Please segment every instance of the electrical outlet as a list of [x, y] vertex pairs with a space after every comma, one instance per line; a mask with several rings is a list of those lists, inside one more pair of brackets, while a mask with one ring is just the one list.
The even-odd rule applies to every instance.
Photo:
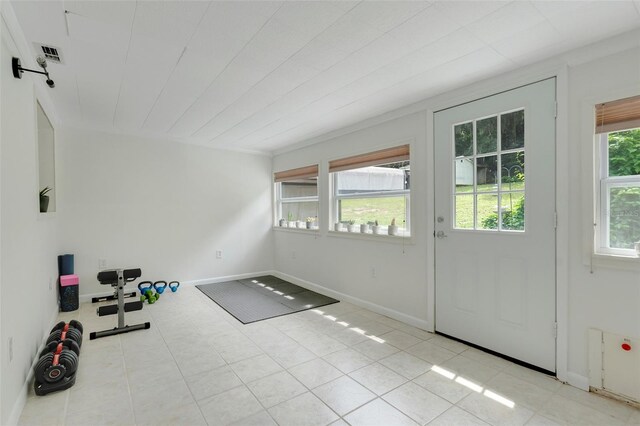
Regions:
[[218, 259], [222, 259], [223, 255], [223, 251], [221, 250], [216, 250], [215, 255], [217, 260]]
[[13, 339], [11, 336], [8, 341], [9, 360], [9, 362], [11, 362], [13, 358]]
[[371, 272], [371, 276], [372, 278], [376, 278], [376, 274], [377, 274], [375, 267], [371, 267], [370, 272]]
[[296, 251], [292, 251], [291, 256], [292, 259], [296, 259], [297, 257]]
[[101, 269], [105, 269], [107, 264], [107, 263], [106, 259], [98, 259], [98, 268]]

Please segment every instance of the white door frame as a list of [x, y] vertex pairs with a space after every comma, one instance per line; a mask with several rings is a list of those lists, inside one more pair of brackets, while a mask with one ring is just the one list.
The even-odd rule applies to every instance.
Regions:
[[556, 65], [533, 71], [526, 71], [516, 75], [502, 76], [442, 95], [437, 97], [427, 110], [426, 131], [426, 139], [428, 156], [426, 166], [428, 177], [427, 187], [431, 194], [431, 202], [427, 204], [427, 233], [432, 243], [427, 245], [427, 258], [432, 259], [427, 265], [427, 284], [428, 305], [427, 317], [430, 331], [435, 331], [435, 173], [434, 155], [435, 151], [434, 134], [434, 112], [489, 96], [548, 78], [556, 77], [556, 98], [557, 106], [556, 129], [556, 208], [558, 221], [556, 232], [556, 305], [557, 330], [556, 351], [556, 377], [563, 382], [568, 382], [568, 297], [569, 287], [568, 283], [569, 271], [568, 265], [569, 249], [569, 183], [568, 104], [568, 67], [564, 64], [559, 67]]

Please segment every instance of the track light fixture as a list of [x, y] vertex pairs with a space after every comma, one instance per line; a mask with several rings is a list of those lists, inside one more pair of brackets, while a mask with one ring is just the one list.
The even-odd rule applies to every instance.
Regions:
[[43, 71], [40, 71], [23, 68], [21, 67], [21, 63], [19, 58], [15, 57], [12, 58], [12, 64], [13, 76], [18, 79], [22, 79], [22, 73], [26, 71], [39, 74], [42, 74], [46, 76], [46, 82], [49, 87], [54, 88], [56, 83], [51, 79], [47, 70], [47, 63], [45, 58], [41, 56], [36, 57], [36, 61], [40, 67], [42, 67]]

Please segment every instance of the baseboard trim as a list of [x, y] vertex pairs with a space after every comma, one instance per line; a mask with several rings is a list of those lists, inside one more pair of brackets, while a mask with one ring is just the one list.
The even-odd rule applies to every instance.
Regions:
[[265, 270], [267, 271], [262, 271], [232, 275], [217, 277], [208, 278], [196, 280], [186, 281], [181, 284], [188, 285], [193, 285], [210, 284], [223, 282], [235, 280], [267, 275], [274, 275], [276, 271], [270, 270]]
[[8, 419], [8, 425], [17, 425], [28, 398], [29, 388], [33, 380], [35, 367], [39, 359], [38, 354], [44, 349], [46, 341], [49, 336], [49, 330], [55, 325], [58, 314], [57, 304], [56, 307], [51, 318], [50, 317], [49, 325], [45, 330], [39, 346], [28, 372], [27, 377], [20, 391], [18, 398], [15, 402], [11, 411], [11, 413]]
[[574, 387], [585, 391], [589, 391], [589, 378], [578, 374], [573, 372], [567, 372], [567, 383]]
[[424, 330], [428, 330], [429, 325], [427, 321], [416, 317], [411, 316], [389, 308], [349, 295], [333, 290], [309, 281], [278, 271], [273, 271], [272, 274], [280, 278], [330, 297], [356, 305], [374, 312], [405, 323]]
[[[275, 271], [269, 270], [267, 271], [260, 271], [256, 272], [216, 277], [185, 281], [181, 282], [181, 285], [195, 285], [216, 283], [241, 279], [264, 275], [273, 275]], [[103, 297], [112, 295], [114, 291], [107, 291], [105, 292], [87, 294], [80, 294], [79, 299], [80, 303], [89, 302], [95, 297]], [[138, 287], [134, 287], [129, 289], [125, 288], [125, 293], [129, 292], [136, 291]]]
[[640, 409], [640, 401], [636, 401], [628, 397], [611, 392], [603, 389], [590, 386], [589, 391], [603, 396], [604, 397], [612, 399], [629, 405], [637, 409]]

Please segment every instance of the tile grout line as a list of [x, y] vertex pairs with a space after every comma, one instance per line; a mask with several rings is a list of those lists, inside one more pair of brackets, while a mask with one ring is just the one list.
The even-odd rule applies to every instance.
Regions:
[[118, 335], [118, 339], [120, 343], [120, 350], [122, 354], [122, 359], [123, 361], [125, 381], [126, 381], [129, 400], [135, 424], [138, 425], [138, 420], [136, 417], [131, 387], [129, 380], [129, 375], [127, 371], [126, 359], [124, 355], [124, 351], [122, 345], [122, 335]]
[[[321, 403], [343, 420], [348, 415], [377, 399], [381, 400], [403, 414], [408, 415], [403, 411], [384, 398], [399, 388], [409, 383], [415, 384], [425, 391], [442, 399], [452, 406], [453, 406], [476, 418], [479, 417], [463, 408], [459, 404], [476, 394], [472, 392], [466, 395], [455, 403], [452, 403], [445, 398], [416, 382], [417, 377], [411, 379], [391, 369], [389, 369], [403, 378], [404, 382], [380, 395], [373, 392], [375, 398], [357, 406], [343, 416], [341, 416], [318, 396], [315, 392], [320, 387], [346, 376], [366, 389], [372, 391], [349, 375], [355, 372], [375, 364], [389, 368], [380, 362], [398, 354], [406, 353], [411, 356], [416, 356], [398, 347], [399, 351], [379, 359], [372, 362], [349, 373], [345, 373], [330, 362], [325, 357], [344, 350], [356, 351], [359, 355], [367, 356], [352, 348], [362, 342], [354, 344], [348, 344], [333, 338], [334, 330], [340, 330], [326, 325], [330, 323], [315, 320], [315, 317], [311, 316], [307, 320], [307, 315], [301, 314], [296, 314], [288, 317], [294, 320], [290, 322], [297, 326], [287, 331], [297, 330], [314, 335], [319, 335], [328, 337], [339, 342], [345, 348], [330, 352], [322, 356], [318, 356], [317, 352], [310, 351], [315, 357], [311, 360], [302, 362], [293, 365], [286, 369], [281, 362], [276, 361], [273, 355], [267, 350], [263, 348], [269, 341], [270, 336], [265, 340], [260, 339], [260, 333], [266, 330], [270, 333], [275, 333], [285, 335], [302, 348], [309, 350], [305, 345], [294, 339], [279, 327], [287, 328], [291, 325], [286, 321], [276, 324], [264, 323], [264, 327], [247, 328], [229, 321], [226, 314], [215, 309], [207, 310], [213, 316], [205, 318], [201, 323], [196, 320], [200, 315], [189, 316], [185, 319], [185, 323], [188, 327], [190, 321], [194, 321], [199, 325], [205, 326], [213, 321], [215, 323], [220, 319], [222, 327], [211, 336], [215, 340], [218, 333], [227, 333], [227, 330], [234, 335], [241, 336], [259, 349], [260, 353], [253, 356], [236, 361], [234, 362], [239, 362], [257, 357], [263, 355], [283, 370], [266, 375], [264, 378], [274, 375], [283, 371], [290, 375], [306, 390], [303, 394], [308, 392], [315, 398], [320, 399]], [[512, 367], [520, 367], [515, 364], [508, 362], [502, 363], [502, 358], [497, 357], [490, 354], [486, 354], [486, 358], [479, 360], [468, 356], [476, 352], [468, 348], [459, 353], [452, 351], [454, 354], [449, 360], [457, 358], [467, 360], [479, 366], [497, 371], [498, 372], [486, 380], [478, 381], [485, 389], [500, 389], [494, 387], [491, 383], [502, 373], [508, 378], [525, 383], [541, 390], [549, 393], [548, 397], [545, 401], [541, 403], [539, 408], [531, 408], [535, 406], [516, 404], [531, 412], [531, 415], [525, 420], [526, 424], [531, 424], [533, 420], [536, 416], [551, 420], [547, 415], [543, 415], [544, 409], [555, 396], [559, 396], [581, 407], [589, 408], [612, 420], [626, 421], [629, 422], [634, 413], [623, 409], [615, 410], [616, 406], [603, 405], [601, 409], [589, 406], [588, 403], [591, 395], [587, 396], [576, 393], [569, 393], [565, 395], [564, 391], [570, 388], [555, 380], [559, 385], [553, 389], [538, 385], [533, 378], [547, 379], [547, 376], [539, 375], [533, 371], [530, 372], [535, 375], [530, 377], [526, 375], [521, 376], [516, 373], [520, 370], [513, 370]], [[288, 370], [302, 364], [319, 359], [327, 363], [340, 372], [339, 377], [317, 386], [313, 388], [308, 387]], [[161, 325], [156, 327], [159, 334], [162, 340], [162, 343], [169, 353], [174, 363], [180, 372], [180, 376], [185, 383], [192, 399], [197, 405], [202, 418], [207, 422], [198, 402], [195, 398], [193, 393], [187, 383], [187, 379], [179, 365], [175, 354], [170, 348], [167, 338], [167, 331], [161, 324], [168, 325], [170, 322], [159, 321], [162, 316], [163, 311], [157, 311], [153, 308], [145, 312], [154, 320], [157, 320]], [[123, 344], [122, 334], [117, 340], [122, 363], [133, 416], [135, 423], [140, 424], [136, 417], [133, 401], [131, 383], [127, 367], [124, 348], [133, 342], [126, 340], [127, 345]], [[237, 386], [232, 389], [242, 386], [246, 387], [254, 398], [258, 401], [263, 410], [275, 421], [267, 409], [248, 385], [263, 378], [259, 378], [246, 383], [239, 379], [242, 384]], [[69, 412], [69, 407], [72, 402], [71, 392], [67, 390], [64, 399], [64, 416], [65, 422]], [[212, 347], [224, 363], [218, 368], [227, 367], [238, 377], [228, 361], [220, 355], [217, 348]], [[78, 313], [78, 318], [89, 317], [89, 310], [84, 311], [80, 310]], [[192, 302], [188, 299], [184, 299], [190, 304], [181, 305], [177, 305], [176, 313], [181, 310], [177, 308], [193, 306]], [[372, 319], [372, 321], [403, 332], [403, 330], [376, 320]], [[408, 349], [430, 340], [435, 336], [431, 336], [426, 341], [416, 336], [412, 336], [423, 340], [407, 348]], [[451, 406], [431, 420], [432, 422], [451, 409]], [[446, 350], [450, 350], [434, 341], [430, 344]], [[206, 303], [199, 303], [202, 301], [197, 299], [198, 307], [210, 306]], [[297, 395], [276, 405], [283, 404], [301, 395]], [[350, 313], [335, 314], [328, 312], [332, 316], [348, 315]], [[431, 362], [420, 357], [416, 357], [430, 364]], [[490, 363], [495, 357], [497, 365]], [[605, 398], [600, 398], [596, 395], [599, 399], [597, 400], [609, 401]], [[378, 314], [372, 313], [373, 319]], [[96, 326], [102, 322], [96, 321]], [[131, 356], [135, 356], [135, 350]], [[79, 313], [85, 312], [82, 316]], [[257, 342], [262, 341], [262, 345]], [[422, 373], [419, 377], [427, 373]], [[597, 407], [601, 407], [598, 403]], [[392, 347], [391, 343], [387, 342]], [[412, 419], [413, 417], [407, 416]]]
[[[280, 332], [286, 335], [293, 340], [299, 345], [305, 348], [314, 354], [315, 358], [311, 360], [302, 362], [287, 368], [276, 360], [273, 359], [269, 354], [265, 352], [265, 353], [271, 360], [284, 369], [283, 371], [290, 375], [295, 380], [306, 389], [305, 393], [309, 393], [319, 400], [325, 406], [338, 416], [338, 419], [342, 419], [342, 416], [334, 410], [313, 392], [313, 389], [317, 389], [319, 387], [324, 385], [325, 383], [315, 387], [316, 388], [310, 388], [303, 383], [293, 374], [289, 370], [289, 368], [293, 368], [300, 365], [304, 364], [308, 362], [314, 361], [319, 359], [327, 363], [340, 372], [341, 376], [328, 382], [329, 383], [342, 377], [347, 375], [327, 361], [317, 354], [290, 336], [285, 333], [278, 330]], [[277, 404], [270, 408], [273, 408], [299, 396], [303, 394], [297, 395], [290, 399]], [[250, 387], [246, 385], [249, 390], [256, 398], [262, 405], [262, 403], [253, 392]], [[261, 349], [260, 345], [253, 340], [250, 336], [246, 336], [253, 342]], [[269, 377], [282, 372], [277, 372], [264, 377]], [[305, 312], [307, 310], [293, 313], [295, 315], [301, 312]], [[271, 417], [271, 414], [265, 406], [265, 409]], [[277, 424], [277, 421], [272, 417], [272, 418]], [[326, 356], [331, 354], [331, 353], [323, 355]], [[261, 380], [262, 379], [257, 379], [253, 381]]]
[[[164, 344], [167, 348], [167, 350], [170, 354], [182, 378], [182, 380], [185, 384], [193, 401], [197, 407], [200, 414], [205, 423], [209, 424], [200, 406], [187, 382], [183, 372], [178, 363], [166, 340], [161, 328], [158, 325], [158, 332]], [[221, 357], [225, 362], [226, 364], [226, 360]], [[153, 314], [149, 314], [153, 318]]]

